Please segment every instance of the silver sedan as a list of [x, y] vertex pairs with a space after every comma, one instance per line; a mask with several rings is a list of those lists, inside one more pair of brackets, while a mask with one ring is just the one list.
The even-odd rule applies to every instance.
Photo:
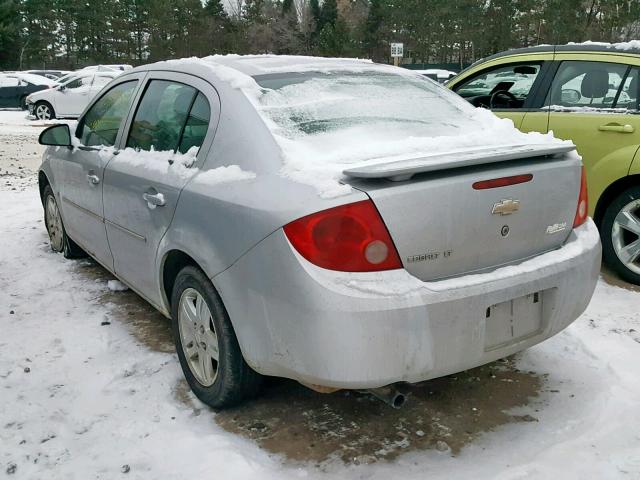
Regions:
[[571, 144], [521, 133], [489, 112], [477, 110], [433, 82], [405, 70], [354, 60], [266, 56], [218, 56], [151, 64], [128, 71], [107, 85], [81, 115], [77, 125], [56, 125], [44, 131], [39, 141], [48, 146], [38, 176], [51, 247], [69, 258], [88, 254], [172, 320], [179, 359], [189, 385], [202, 401], [216, 408], [230, 406], [257, 393], [263, 375], [289, 377], [319, 391], [380, 388], [399, 382], [418, 382], [484, 364], [534, 345], [563, 330], [585, 310], [595, 287], [600, 263], [599, 235], [587, 214], [586, 188], [580, 160]]

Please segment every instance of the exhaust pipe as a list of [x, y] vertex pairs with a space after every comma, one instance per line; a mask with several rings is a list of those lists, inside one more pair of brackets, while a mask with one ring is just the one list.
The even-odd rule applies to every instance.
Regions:
[[385, 403], [395, 409], [399, 409], [405, 404], [407, 397], [405, 394], [397, 390], [393, 385], [364, 390], [362, 391], [371, 395]]

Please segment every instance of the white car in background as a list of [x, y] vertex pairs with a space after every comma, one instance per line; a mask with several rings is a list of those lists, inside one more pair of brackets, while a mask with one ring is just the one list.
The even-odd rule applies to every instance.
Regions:
[[103, 87], [123, 72], [119, 70], [88, 70], [78, 72], [63, 83], [54, 88], [29, 95], [26, 100], [30, 115], [39, 120], [47, 120], [55, 118], [77, 118], [89, 103]]

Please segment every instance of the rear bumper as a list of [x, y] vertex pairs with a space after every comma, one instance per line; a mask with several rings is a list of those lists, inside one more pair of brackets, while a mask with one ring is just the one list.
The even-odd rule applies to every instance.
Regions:
[[[348, 274], [328, 271], [311, 265], [294, 251], [281, 231], [276, 232], [262, 242], [233, 266], [213, 279], [229, 312], [246, 360], [257, 371], [264, 374], [291, 378], [307, 383], [340, 388], [372, 388], [400, 381], [417, 382], [453, 373], [487, 363], [525, 349], [554, 335], [569, 325], [585, 310], [592, 296], [599, 274], [601, 251], [598, 232], [591, 220], [574, 230], [564, 247], [515, 266], [502, 268], [489, 274], [472, 275], [439, 282], [422, 282], [403, 270], [375, 273]], [[542, 292], [538, 329], [497, 341], [490, 337], [496, 329], [487, 319], [487, 308], [536, 293]], [[516, 331], [524, 332], [531, 320], [527, 314], [510, 319]]]

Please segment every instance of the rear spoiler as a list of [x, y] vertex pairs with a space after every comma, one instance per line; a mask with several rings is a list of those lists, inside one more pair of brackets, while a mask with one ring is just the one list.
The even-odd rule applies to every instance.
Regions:
[[350, 177], [371, 179], [378, 178], [387, 178], [393, 181], [401, 181], [408, 180], [416, 174], [454, 168], [466, 167], [476, 165], [509, 161], [534, 157], [547, 157], [570, 152], [576, 149], [575, 145], [566, 143], [553, 145], [532, 144], [526, 145], [511, 145], [481, 148], [467, 149], [415, 158], [384, 162], [357, 166], [344, 170], [343, 174]]

